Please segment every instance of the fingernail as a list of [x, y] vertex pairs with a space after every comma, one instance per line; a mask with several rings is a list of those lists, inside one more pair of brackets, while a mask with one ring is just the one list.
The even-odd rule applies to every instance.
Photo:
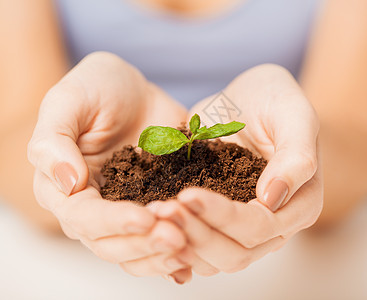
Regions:
[[193, 200], [182, 203], [187, 207], [188, 207], [190, 211], [196, 214], [202, 214], [204, 212], [204, 208], [201, 203], [196, 200]]
[[185, 266], [183, 263], [178, 260], [179, 259], [174, 258], [170, 257], [172, 258], [167, 258], [165, 262], [166, 266], [171, 269], [175, 269], [176, 270]]
[[286, 183], [283, 180], [276, 178], [270, 184], [266, 190], [263, 198], [263, 202], [271, 211], [275, 212], [281, 205], [285, 199], [288, 193], [288, 187]]
[[154, 242], [153, 243], [153, 247], [155, 251], [160, 252], [164, 252], [173, 250], [175, 247], [166, 242], [167, 241], [162, 240], [158, 240]]
[[186, 282], [186, 278], [182, 278], [178, 275], [170, 275], [168, 276], [172, 276], [174, 280], [176, 283], [181, 285], [185, 283]]
[[170, 215], [169, 219], [174, 222], [177, 226], [183, 229], [184, 227], [184, 221], [182, 216], [178, 214], [175, 214], [171, 216]]
[[174, 283], [180, 284], [181, 285], [185, 283], [185, 279], [182, 279], [177, 276], [175, 276], [170, 274], [168, 275], [163, 275], [161, 276], [165, 278], [165, 279]]
[[71, 194], [77, 182], [78, 178], [78, 176], [76, 172], [70, 164], [65, 162], [62, 162], [57, 164], [55, 168], [54, 173], [55, 178], [63, 192], [68, 196]]
[[143, 234], [147, 232], [149, 230], [146, 228], [144, 228], [134, 224], [130, 224], [125, 227], [125, 231], [129, 234]]

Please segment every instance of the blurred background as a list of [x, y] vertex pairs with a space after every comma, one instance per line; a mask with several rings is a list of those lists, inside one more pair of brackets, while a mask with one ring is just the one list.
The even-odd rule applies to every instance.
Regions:
[[[367, 1], [363, 0], [239, 0], [235, 1], [181, 0], [0, 0], [0, 267], [0, 299], [224, 299], [367, 299], [367, 239], [364, 233], [367, 223], [367, 116]], [[114, 52], [140, 69], [148, 79], [156, 83], [188, 107], [205, 96], [221, 90], [238, 74], [253, 66], [263, 63], [277, 63], [287, 68], [298, 80], [320, 116], [325, 176], [325, 209], [318, 223], [312, 229], [298, 235], [281, 250], [255, 263], [245, 270], [234, 274], [220, 274], [210, 278], [194, 277], [192, 282], [184, 286], [177, 286], [160, 278], [133, 278], [115, 266], [100, 260], [79, 244], [64, 237], [55, 218], [37, 205], [32, 192], [33, 169], [26, 159], [26, 147], [36, 122], [38, 108], [46, 92], [71, 68], [88, 53], [100, 50]]]

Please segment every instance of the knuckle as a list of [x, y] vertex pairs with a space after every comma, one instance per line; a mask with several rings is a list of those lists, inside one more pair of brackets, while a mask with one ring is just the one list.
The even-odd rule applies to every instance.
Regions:
[[33, 166], [37, 167], [36, 164], [36, 158], [41, 154], [43, 149], [45, 149], [45, 139], [40, 138], [32, 137], [27, 146], [27, 157], [29, 161]]
[[120, 262], [121, 261], [118, 257], [112, 256], [103, 252], [102, 250], [99, 255], [99, 256], [101, 259], [113, 264], [116, 264]]
[[138, 273], [131, 265], [130, 263], [126, 262], [122, 262], [122, 263], [120, 262], [119, 264], [120, 268], [121, 268], [127, 273], [135, 277], [142, 277], [143, 275]]
[[175, 212], [177, 212], [181, 210], [181, 207], [179, 203], [177, 203], [179, 202], [174, 200], [170, 200], [165, 203], [166, 208], [167, 207], [169, 207], [170, 211]]
[[299, 154], [299, 158], [298, 158], [300, 162], [302, 170], [305, 170], [309, 175], [309, 177], [311, 177], [316, 173], [318, 166], [318, 162], [316, 156], [317, 155], [302, 153], [304, 154]]
[[[56, 207], [55, 206], [54, 212], [58, 217], [61, 220], [65, 223], [71, 228], [75, 231], [82, 235], [89, 237], [86, 233], [87, 233], [83, 225], [85, 223], [81, 221], [81, 217], [82, 215], [84, 220], [87, 219], [89, 214], [85, 213], [86, 214], [79, 214], [77, 209], [74, 207], [70, 205], [60, 205]], [[88, 223], [87, 221], [87, 224], [94, 224], [92, 223]], [[89, 221], [93, 222], [93, 219]]]
[[77, 236], [75, 234], [68, 230], [62, 227], [62, 230], [66, 237], [72, 240], [79, 240]]
[[247, 227], [247, 229], [242, 237], [241, 242], [244, 247], [249, 249], [253, 248], [267, 240], [271, 238], [275, 235], [277, 228], [278, 227], [274, 225], [278, 223], [274, 218], [274, 215], [269, 212], [264, 206], [260, 204], [261, 205], [252, 205], [252, 213], [256, 218], [256, 225]]
[[91, 247], [91, 249], [94, 254], [101, 259], [111, 263], [118, 263], [120, 262], [118, 258], [116, 258], [114, 254], [109, 251], [98, 242], [93, 242], [93, 244]]
[[68, 237], [70, 239], [75, 240], [79, 240], [78, 236], [69, 228], [68, 227], [67, 225], [62, 222], [58, 222], [60, 223], [60, 226], [62, 230], [66, 237]]
[[246, 268], [250, 265], [252, 261], [251, 256], [247, 254], [242, 257], [241, 258], [230, 265], [223, 269], [223, 272], [228, 273], [234, 273], [242, 270]]

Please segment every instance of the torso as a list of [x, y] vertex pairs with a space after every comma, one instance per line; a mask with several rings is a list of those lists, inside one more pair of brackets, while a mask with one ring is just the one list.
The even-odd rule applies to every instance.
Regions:
[[227, 7], [226, 12], [200, 18], [141, 7], [129, 1], [117, 0], [55, 0], [59, 8], [59, 13], [71, 60], [74, 64], [90, 52], [101, 50], [109, 51], [117, 54], [140, 69], [147, 78], [160, 86], [186, 106], [190, 107], [201, 99], [222, 90], [235, 76], [247, 69], [262, 63], [274, 63], [284, 66], [296, 76], [300, 68], [315, 14], [319, 5], [320, 0], [248, 0], [240, 2], [232, 8]]

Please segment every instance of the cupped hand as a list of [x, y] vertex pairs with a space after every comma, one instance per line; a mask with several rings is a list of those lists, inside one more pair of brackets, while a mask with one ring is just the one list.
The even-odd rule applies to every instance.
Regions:
[[215, 121], [227, 122], [234, 120], [246, 123], [246, 128], [234, 136], [223, 138], [224, 141], [235, 142], [250, 149], [268, 160], [268, 164], [259, 179], [256, 190], [257, 197], [246, 204], [231, 200], [219, 194], [199, 188], [190, 188], [183, 191], [178, 195], [178, 201], [156, 202], [148, 205], [158, 218], [174, 222], [185, 231], [189, 244], [186, 248], [188, 262], [196, 273], [203, 275], [212, 275], [219, 271], [236, 272], [246, 267], [252, 262], [284, 245], [288, 239], [301, 230], [311, 226], [317, 219], [322, 209], [323, 199], [323, 188], [318, 147], [317, 142], [319, 127], [318, 119], [314, 110], [291, 75], [281, 67], [270, 65], [263, 65], [245, 72], [235, 79], [223, 92], [222, 98], [213, 101], [213, 97], [207, 98], [194, 107], [191, 114], [197, 113], [201, 115], [205, 125], [210, 126]]
[[47, 93], [41, 105], [38, 121], [28, 148], [28, 158], [35, 167], [34, 189], [35, 195], [40, 205], [54, 213], [68, 237], [79, 240], [101, 258], [119, 264], [128, 272], [137, 276], [157, 275], [168, 274], [179, 269], [187, 278], [191, 276], [191, 270], [173, 255], [178, 253], [185, 254], [182, 250], [186, 243], [185, 235], [171, 222], [159, 220], [147, 209], [130, 202], [113, 202], [102, 199], [98, 188], [104, 183], [100, 171], [105, 160], [125, 144], [136, 145], [141, 131], [150, 124], [176, 126], [186, 119], [186, 110], [174, 101], [166, 94], [148, 81], [134, 68], [116, 56], [106, 53], [96, 53], [88, 56]]

